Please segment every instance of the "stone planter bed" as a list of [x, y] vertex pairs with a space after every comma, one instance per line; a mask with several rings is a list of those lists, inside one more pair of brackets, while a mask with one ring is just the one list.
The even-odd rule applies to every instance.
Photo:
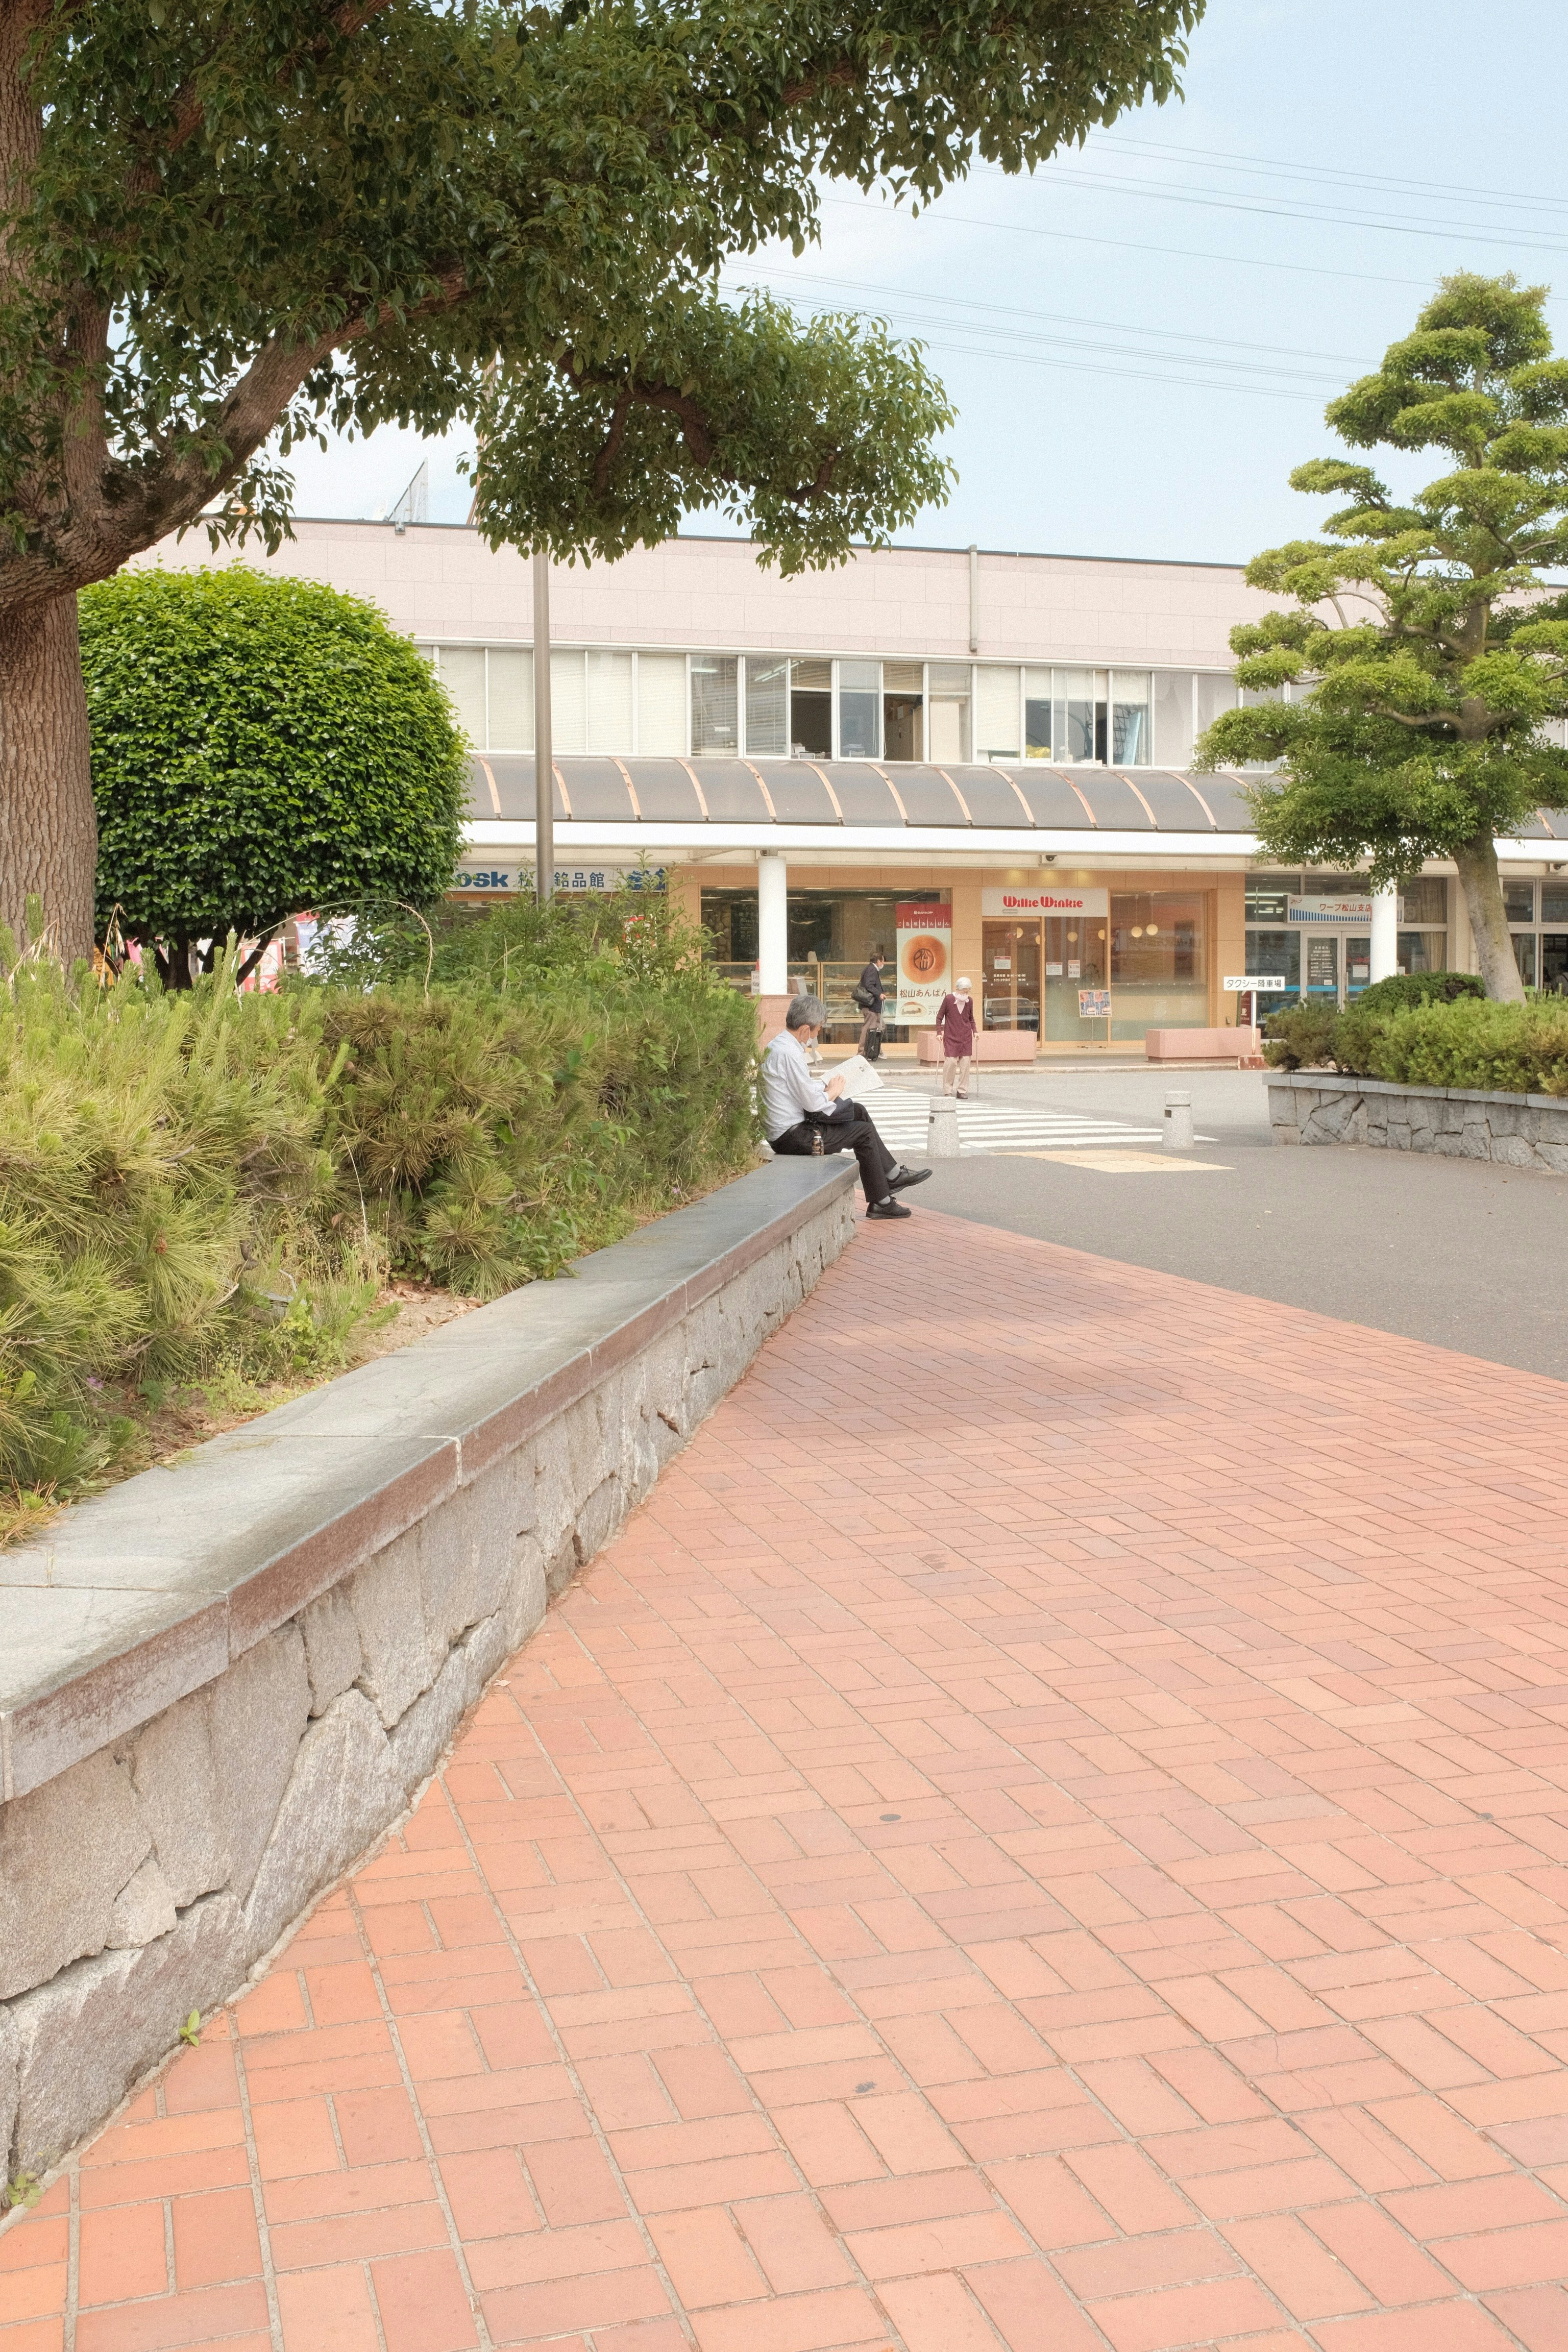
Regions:
[[1269, 1073], [1267, 1081], [1273, 1142], [1289, 1145], [1346, 1144], [1483, 1160], [1568, 1173], [1568, 1097], [1417, 1087], [1316, 1070]]
[[135, 2081], [169, 2053], [183, 2018], [230, 1997], [318, 1895], [402, 1815], [489, 1680], [539, 1622], [549, 1599], [603, 1544], [855, 1232], [852, 1162], [781, 1160], [543, 1282], [525, 1287], [68, 1511], [36, 1543], [0, 1555], [0, 2149], [6, 2173], [41, 2172], [106, 2119]]

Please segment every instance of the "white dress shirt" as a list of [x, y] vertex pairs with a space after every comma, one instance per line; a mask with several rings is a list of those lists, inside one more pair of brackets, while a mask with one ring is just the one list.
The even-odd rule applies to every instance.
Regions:
[[811, 1073], [805, 1051], [795, 1034], [782, 1030], [766, 1049], [760, 1070], [764, 1130], [771, 1142], [811, 1114], [828, 1111], [832, 1106], [824, 1083]]

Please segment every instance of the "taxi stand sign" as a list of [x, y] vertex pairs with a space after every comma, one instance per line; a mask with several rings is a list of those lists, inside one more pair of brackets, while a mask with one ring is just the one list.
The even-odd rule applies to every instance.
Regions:
[[1257, 992], [1284, 992], [1289, 985], [1284, 975], [1244, 975], [1240, 976], [1226, 976], [1223, 980], [1223, 992], [1236, 993]]

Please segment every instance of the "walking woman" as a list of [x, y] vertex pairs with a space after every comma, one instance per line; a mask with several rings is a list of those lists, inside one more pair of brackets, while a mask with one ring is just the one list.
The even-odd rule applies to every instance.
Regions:
[[959, 977], [955, 991], [945, 995], [939, 1009], [936, 1024], [943, 1044], [943, 1094], [956, 1093], [960, 1100], [966, 1098], [971, 1066], [975, 1050], [976, 1029], [971, 981], [966, 977]]

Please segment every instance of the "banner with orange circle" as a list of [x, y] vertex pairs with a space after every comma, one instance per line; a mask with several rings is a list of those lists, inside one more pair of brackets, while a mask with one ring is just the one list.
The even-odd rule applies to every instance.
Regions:
[[900, 902], [896, 908], [897, 962], [897, 998], [893, 1019], [900, 1024], [927, 1024], [932, 1023], [942, 1000], [952, 986], [952, 908], [944, 903]]

